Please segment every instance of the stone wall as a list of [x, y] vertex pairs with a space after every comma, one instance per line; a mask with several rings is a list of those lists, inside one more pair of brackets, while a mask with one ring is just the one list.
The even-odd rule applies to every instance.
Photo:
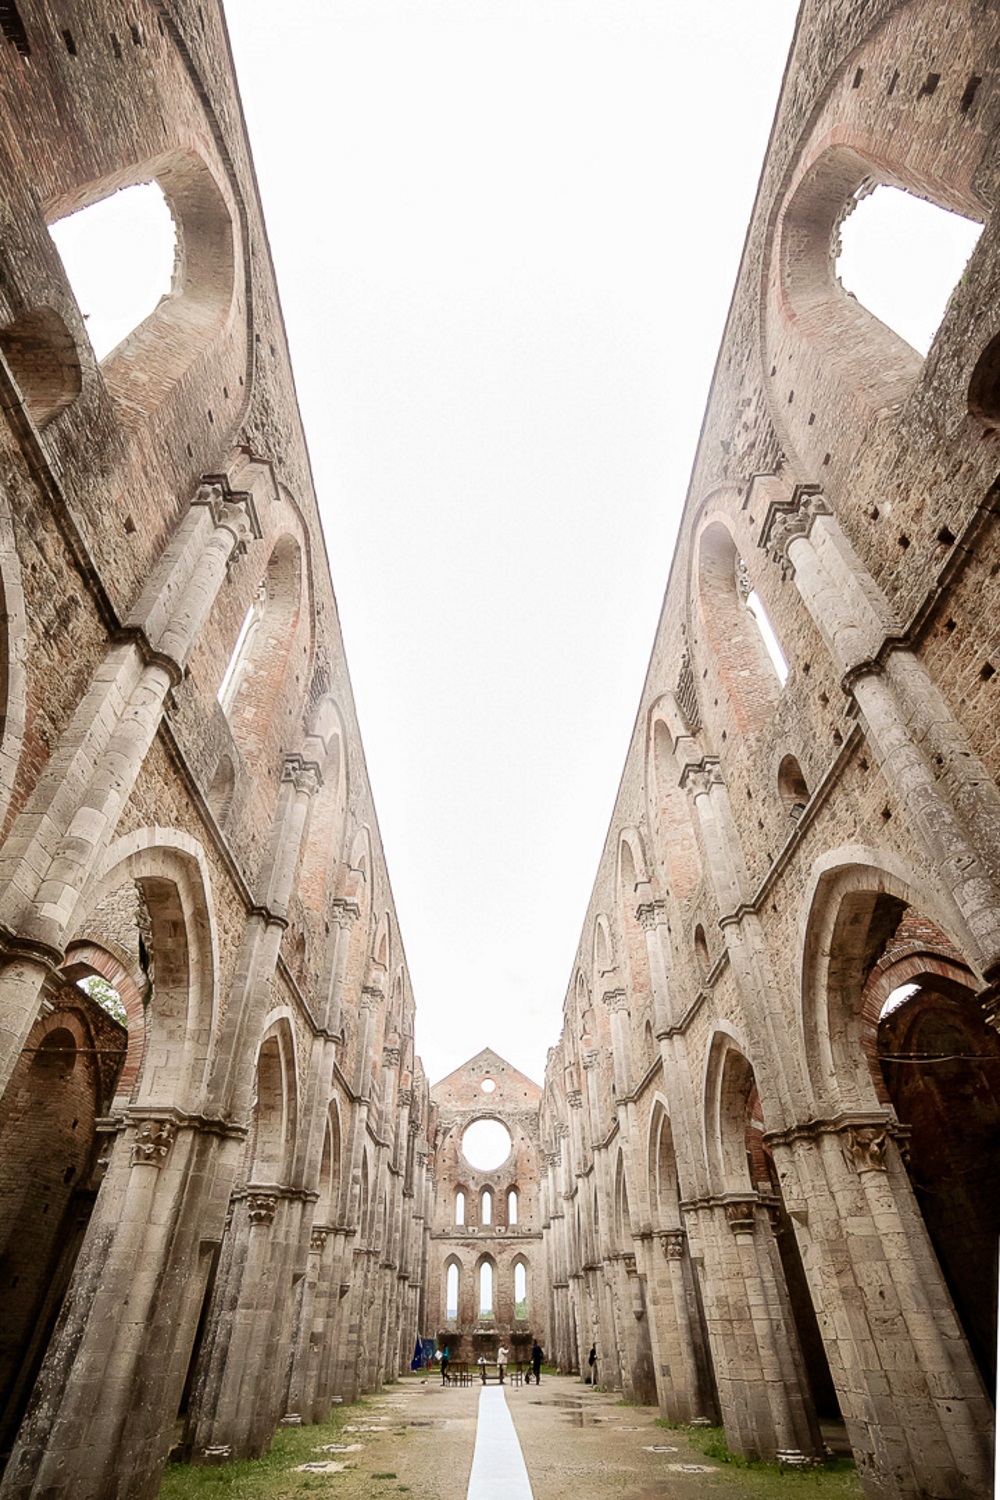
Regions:
[[[509, 1347], [513, 1363], [528, 1361], [533, 1338], [547, 1348], [547, 1282], [542, 1245], [540, 1199], [539, 1087], [488, 1047], [437, 1084], [430, 1090], [435, 1122], [433, 1168], [434, 1207], [428, 1258], [428, 1326], [456, 1362], [492, 1361], [501, 1343]], [[463, 1151], [464, 1133], [478, 1120], [498, 1121], [510, 1136], [510, 1154], [493, 1169], [476, 1168]], [[458, 1302], [453, 1317], [448, 1314], [448, 1267], [458, 1268]], [[493, 1296], [485, 1306], [481, 1277], [485, 1264]], [[524, 1277], [523, 1307], [515, 1300], [515, 1275]], [[489, 1210], [484, 1212], [484, 1195], [489, 1195]]]
[[[367, 777], [257, 194], [220, 6], [140, 0], [127, 14], [98, 0], [53, 7], [21, 0], [2, 16], [0, 323], [0, 650], [3, 709], [0, 758], [0, 1234], [8, 1308], [0, 1344], [2, 1496], [134, 1500], [155, 1495], [169, 1448], [197, 1462], [264, 1451], [279, 1421], [308, 1421], [404, 1367], [424, 1319], [430, 1099], [413, 1040], [413, 1000]], [[108, 356], [97, 362], [47, 224], [123, 187], [157, 181], [175, 219], [180, 247], [171, 294]], [[124, 1030], [67, 981], [102, 975], [125, 1006]], [[260, 616], [223, 702], [219, 690], [249, 610]]]
[[[996, 1293], [996, 987], [1000, 974], [1000, 865], [997, 720], [998, 230], [991, 211], [997, 197], [997, 13], [979, 5], [807, 3], [803, 5], [710, 397], [643, 697], [545, 1081], [542, 1114], [544, 1220], [555, 1347], [563, 1369], [579, 1369], [593, 1343], [604, 1383], [655, 1399], [674, 1421], [722, 1416], [730, 1445], [744, 1455], [810, 1460], [822, 1452], [817, 1417], [842, 1416], [869, 1495], [953, 1497], [990, 1494]], [[983, 222], [983, 233], [924, 360], [841, 287], [833, 271], [839, 225], [859, 195], [882, 182]], [[772, 665], [748, 601], [761, 600], [790, 667], [785, 683]]]

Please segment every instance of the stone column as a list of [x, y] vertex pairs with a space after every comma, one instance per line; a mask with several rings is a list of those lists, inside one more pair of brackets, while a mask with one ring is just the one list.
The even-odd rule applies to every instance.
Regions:
[[654, 1031], [658, 1034], [680, 1019], [674, 1013], [669, 977], [671, 965], [671, 951], [666, 901], [649, 898], [639, 903], [636, 909], [636, 917], [644, 933], [653, 999]]
[[653, 1287], [656, 1312], [652, 1325], [662, 1412], [669, 1421], [680, 1423], [703, 1422], [715, 1419], [715, 1407], [693, 1281], [693, 1270], [687, 1250], [687, 1234], [681, 1226], [652, 1233], [648, 1243], [649, 1280]]
[[692, 797], [702, 837], [707, 866], [713, 882], [731, 970], [738, 989], [748, 1029], [759, 1051], [754, 1063], [766, 1118], [797, 1118], [807, 1106], [809, 1096], [804, 1061], [797, 1049], [789, 1048], [771, 1000], [778, 987], [760, 921], [750, 904], [747, 875], [738, 834], [718, 761], [704, 756], [700, 762], [684, 761], [680, 781]]
[[209, 1317], [209, 1332], [197, 1375], [189, 1422], [189, 1453], [193, 1462], [213, 1462], [236, 1457], [256, 1456], [267, 1446], [277, 1415], [266, 1409], [262, 1414], [260, 1383], [266, 1374], [275, 1294], [274, 1279], [267, 1274], [275, 1257], [272, 1239], [281, 1201], [278, 1191], [254, 1187], [236, 1199], [229, 1235], [231, 1252], [218, 1283]]
[[327, 903], [326, 915], [334, 929], [334, 941], [330, 958], [330, 979], [325, 1010], [320, 1023], [334, 1035], [340, 1034], [342, 1022], [343, 991], [351, 944], [351, 936], [354, 924], [360, 918], [360, 909], [356, 903], [339, 898], [335, 898]]
[[744, 1457], [774, 1459], [780, 1455], [796, 1463], [822, 1456], [823, 1447], [805, 1376], [798, 1340], [767, 1213], [755, 1195], [725, 1198], [684, 1204], [685, 1215], [697, 1217], [705, 1255], [706, 1316], [727, 1440], [731, 1449]]
[[285, 757], [262, 882], [261, 901], [249, 914], [218, 1051], [220, 1063], [210, 1089], [210, 1098], [217, 1107], [245, 1118], [253, 1093], [253, 1076], [260, 1031], [271, 997], [271, 982], [276, 968], [311, 799], [323, 782], [318, 764], [297, 753]]
[[7, 951], [0, 970], [0, 1093], [5, 1087], [37, 1013], [41, 987], [50, 968], [57, 967], [76, 923], [80, 897], [112, 838], [159, 726], [169, 690], [180, 681], [188, 656], [208, 616], [233, 555], [260, 533], [250, 496], [228, 494], [215, 484], [202, 486], [178, 537], [161, 559], [124, 632], [115, 640], [7, 837], [0, 861], [0, 932], [5, 935]]
[[799, 485], [791, 500], [770, 503], [760, 541], [793, 580], [838, 669], [844, 673], [844, 689], [858, 706], [873, 751], [890, 790], [924, 845], [944, 896], [952, 901], [972, 950], [965, 955], [978, 964], [988, 983], [988, 1014], [994, 1015], [1000, 979], [1000, 792], [986, 767], [982, 764], [923, 662], [905, 644], [885, 599], [847, 541], [817, 488]]
[[206, 1239], [206, 1226], [224, 1221], [225, 1199], [219, 1188], [227, 1183], [239, 1133], [175, 1110], [133, 1114], [121, 1123], [60, 1320], [36, 1384], [35, 1397], [19, 1433], [0, 1490], [10, 1500], [151, 1500], [159, 1491], [161, 1466], [173, 1441], [174, 1423], [216, 1244]]
[[815, 1120], [767, 1138], [786, 1191], [786, 1205], [793, 1221], [841, 1408], [866, 1490], [897, 1500], [914, 1500], [930, 1494], [943, 1500], [985, 1500], [992, 1492], [992, 1406], [963, 1336], [897, 1146], [888, 1111]]

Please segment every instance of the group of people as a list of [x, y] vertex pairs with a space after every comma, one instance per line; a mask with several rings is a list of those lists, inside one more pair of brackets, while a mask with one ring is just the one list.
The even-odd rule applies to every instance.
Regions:
[[[530, 1368], [526, 1373], [525, 1379], [529, 1384], [533, 1374], [536, 1384], [540, 1384], [540, 1373], [544, 1355], [536, 1339], [532, 1347], [530, 1359]], [[450, 1349], [447, 1345], [435, 1352], [434, 1359], [440, 1366], [443, 1384], [449, 1382]], [[500, 1385], [505, 1383], [510, 1350], [502, 1343], [497, 1350], [496, 1361]], [[480, 1371], [482, 1383], [487, 1383], [487, 1369], [490, 1362], [486, 1359], [485, 1355], [481, 1355], [477, 1361]]]
[[[530, 1368], [525, 1375], [526, 1382], [530, 1383], [533, 1374], [536, 1384], [540, 1386], [540, 1373], [544, 1355], [536, 1338], [533, 1342], [530, 1358]], [[433, 1360], [441, 1366], [442, 1384], [449, 1383], [450, 1348], [446, 1345], [433, 1353]], [[498, 1347], [496, 1359], [499, 1383], [504, 1385], [509, 1361], [509, 1349], [503, 1343]], [[588, 1358], [588, 1372], [585, 1378], [588, 1384], [597, 1385], [597, 1355], [596, 1344], [591, 1347]], [[487, 1384], [487, 1370], [490, 1363], [483, 1354], [477, 1360], [483, 1385]], [[417, 1349], [412, 1368], [419, 1369], [421, 1360], [421, 1343], [418, 1339]], [[430, 1367], [430, 1354], [427, 1358]]]

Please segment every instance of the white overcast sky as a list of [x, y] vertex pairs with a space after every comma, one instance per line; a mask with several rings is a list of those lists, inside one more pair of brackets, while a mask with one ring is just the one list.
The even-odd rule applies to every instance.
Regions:
[[326, 533], [369, 770], [417, 1004], [417, 1045], [434, 1080], [488, 1044], [538, 1080], [561, 1025], [561, 1006], [637, 709], [693, 451], [794, 23], [794, 0], [716, 0], [688, 7], [655, 0], [288, 0], [277, 26], [272, 0], [231, 0], [227, 13]]
[[[702, 414], [793, 28], [794, 0], [714, 0], [684, 7], [658, 0], [287, 0], [276, 23], [273, 0], [229, 0], [228, 17], [326, 534], [367, 759], [418, 1009], [418, 1047], [435, 1081], [487, 1044], [538, 1080], [560, 1027], [561, 1006], [636, 713]], [[881, 189], [846, 221], [841, 276], [863, 301], [924, 350], [973, 242], [975, 229], [892, 189]], [[130, 248], [117, 266], [125, 199], [148, 195], [152, 241], [168, 216], [155, 189], [120, 194], [87, 213], [119, 217], [87, 258], [80, 215], [55, 230], [96, 348], [110, 348], [170, 283], [170, 233], [142, 309], [109, 332], [96, 308], [105, 293], [77, 278], [91, 269], [120, 304], [128, 274], [156, 261], [154, 250]], [[906, 263], [933, 251], [938, 263], [913, 269], [921, 289], [939, 281], [938, 302], [915, 323]]]

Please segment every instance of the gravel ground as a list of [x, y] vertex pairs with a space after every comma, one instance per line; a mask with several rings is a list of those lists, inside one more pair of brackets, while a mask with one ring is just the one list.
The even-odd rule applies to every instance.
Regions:
[[[442, 1386], [439, 1377], [408, 1377], [342, 1412], [330, 1426], [287, 1430], [263, 1460], [204, 1469], [168, 1466], [162, 1493], [165, 1500], [296, 1500], [307, 1495], [342, 1500], [392, 1500], [405, 1493], [423, 1500], [466, 1500], [473, 1455], [481, 1386]], [[709, 1492], [724, 1500], [861, 1500], [855, 1472], [780, 1473], [776, 1468], [746, 1470], [708, 1458], [691, 1446], [685, 1435], [656, 1425], [656, 1408], [624, 1405], [614, 1393], [595, 1392], [575, 1378], [544, 1375], [541, 1386], [507, 1387], [505, 1392], [536, 1500], [694, 1500]]]
[[[617, 1500], [694, 1500], [710, 1491], [737, 1499], [762, 1493], [752, 1476], [711, 1461], [687, 1444], [683, 1435], [655, 1425], [656, 1408], [625, 1406], [615, 1394], [595, 1392], [573, 1377], [543, 1376], [542, 1385], [507, 1387], [507, 1400], [524, 1454], [535, 1500], [588, 1500], [609, 1495]], [[344, 1443], [361, 1441], [363, 1451], [341, 1455], [354, 1466], [331, 1479], [321, 1492], [351, 1500], [367, 1500], [409, 1492], [423, 1500], [466, 1500], [475, 1434], [480, 1387], [444, 1386], [433, 1376], [425, 1382], [417, 1378], [403, 1380], [367, 1400], [364, 1413], [349, 1419], [349, 1425], [370, 1429], [342, 1434]], [[790, 1477], [786, 1488], [797, 1493], [800, 1485]]]

